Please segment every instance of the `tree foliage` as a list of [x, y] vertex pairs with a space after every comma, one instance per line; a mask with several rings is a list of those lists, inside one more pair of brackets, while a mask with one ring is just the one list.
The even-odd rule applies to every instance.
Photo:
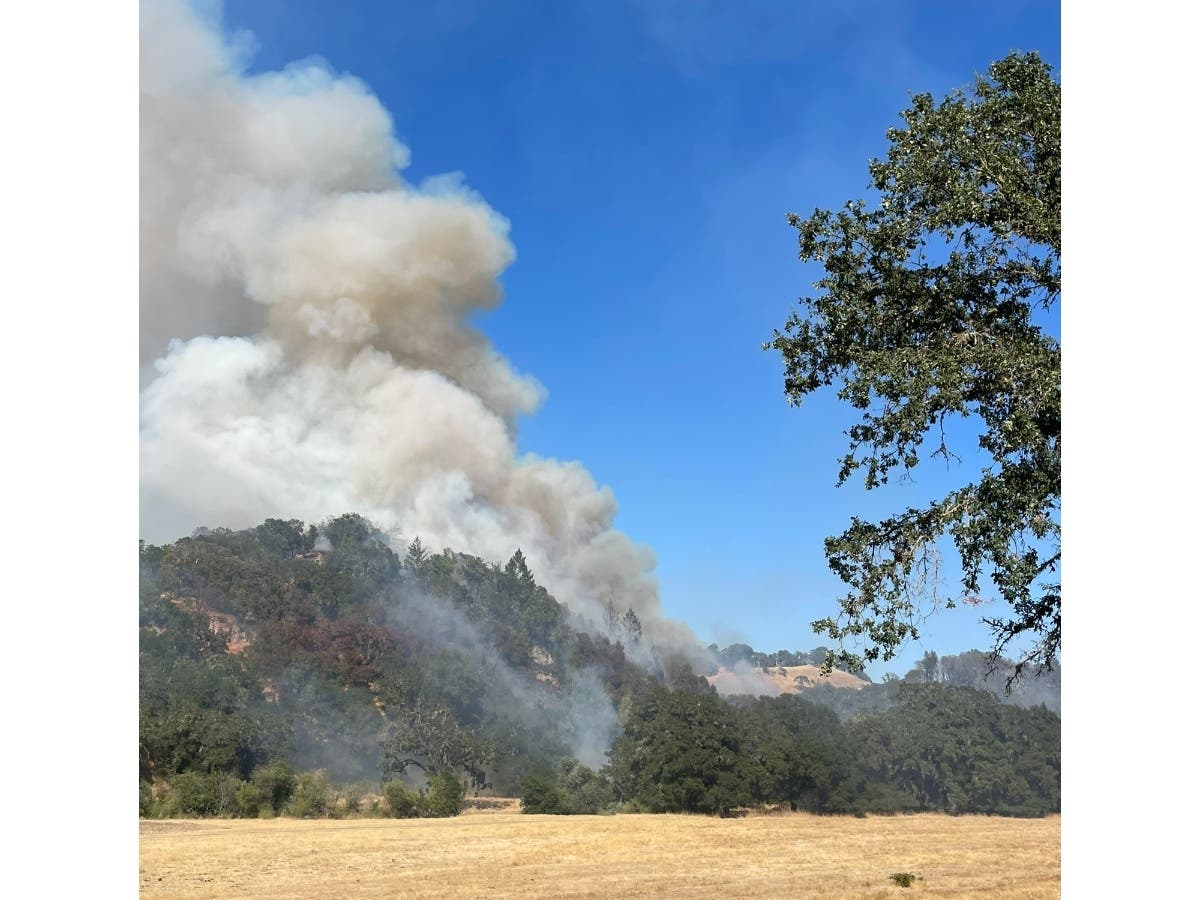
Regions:
[[937, 605], [936, 542], [948, 534], [961, 558], [964, 596], [977, 597], [988, 578], [1011, 611], [988, 619], [997, 650], [1016, 650], [1018, 670], [1051, 668], [1060, 646], [1060, 344], [1044, 327], [1060, 295], [1060, 87], [1038, 55], [1013, 53], [978, 77], [969, 96], [958, 90], [937, 103], [930, 94], [917, 94], [902, 115], [904, 126], [888, 129], [888, 158], [869, 163], [877, 204], [855, 199], [836, 212], [818, 209], [810, 217], [788, 216], [799, 232], [800, 259], [821, 263], [826, 274], [767, 346], [781, 352], [785, 366], [785, 395], [794, 405], [823, 387], [838, 385], [838, 396], [862, 416], [848, 431], [849, 448], [840, 464], [839, 485], [860, 471], [869, 490], [908, 474], [927, 458], [957, 459], [951, 436], [957, 420], [978, 427], [978, 444], [988, 462], [972, 481], [923, 507], [912, 507], [876, 523], [854, 517], [845, 532], [825, 541], [831, 569], [849, 586], [838, 615], [813, 624], [839, 642], [842, 661], [860, 660], [842, 642], [862, 639], [865, 659], [891, 659], [901, 644], [918, 636], [918, 623], [930, 604]]
[[[575, 631], [568, 613], [536, 581], [520, 553], [505, 567], [450, 550], [431, 556], [416, 545], [403, 563], [365, 520], [345, 515], [316, 529], [294, 520], [271, 520], [250, 531], [206, 530], [166, 547], [140, 545], [140, 650], [139, 808], [145, 816], [335, 817], [389, 812], [398, 816], [454, 815], [469, 788], [522, 794], [527, 812], [578, 814], [647, 810], [730, 814], [747, 806], [774, 805], [823, 812], [948, 808], [1027, 814], [1057, 807], [1058, 783], [1057, 715], [999, 706], [993, 694], [928, 694], [925, 704], [891, 716], [903, 688], [990, 685], [974, 656], [928, 658], [903, 681], [827, 693], [836, 712], [799, 697], [722, 699], [685, 658], [667, 654], [646, 670], [629, 662], [623, 647], [639, 641], [637, 614], [614, 615], [619, 632], [608, 637]], [[578, 729], [577, 712], [602, 709], [606, 701], [576, 687], [599, 684], [619, 714], [608, 763], [593, 770], [573, 757], [604, 738]], [[713, 654], [732, 664], [791, 664], [826, 652], [762, 654], [743, 644]], [[383, 802], [362, 810], [363, 785], [383, 775]], [[877, 723], [852, 742], [847, 734], [874, 715]], [[929, 770], [937, 783], [916, 782]]]
[[911, 796], [915, 810], [945, 810], [952, 813], [1000, 812], [1012, 815], [1040, 815], [1060, 809], [1060, 725], [1058, 717], [1042, 708], [1027, 710], [1001, 704], [993, 694], [972, 689], [931, 684], [906, 683], [900, 687], [900, 705], [883, 713], [858, 719], [849, 724], [849, 734], [860, 752], [863, 769], [870, 776]]

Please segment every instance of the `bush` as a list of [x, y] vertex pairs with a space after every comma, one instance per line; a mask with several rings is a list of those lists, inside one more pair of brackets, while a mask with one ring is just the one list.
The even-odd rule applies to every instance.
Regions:
[[[404, 818], [427, 817], [447, 817], [459, 815], [462, 808], [467, 788], [450, 772], [443, 772], [434, 776], [427, 788], [419, 791], [415, 790], [399, 780], [385, 782], [381, 788], [387, 806], [392, 817]], [[377, 802], [371, 805], [377, 810]]]
[[566, 814], [564, 799], [553, 778], [540, 775], [530, 775], [523, 781], [521, 805], [522, 812], [528, 814]]
[[237, 802], [237, 795], [245, 783], [235, 775], [227, 774], [223, 776], [217, 776], [215, 786], [217, 801], [217, 814], [223, 816], [240, 816], [240, 808]]
[[302, 773], [298, 778], [287, 809], [287, 814], [297, 818], [318, 818], [326, 815], [329, 807], [328, 799], [329, 787], [324, 772]]
[[577, 814], [592, 815], [615, 812], [617, 805], [611, 785], [607, 778], [572, 759], [568, 759], [563, 762], [556, 776], [534, 774], [527, 777], [522, 784], [522, 811], [526, 813], [555, 814]]
[[557, 786], [563, 798], [564, 813], [591, 815], [615, 812], [616, 803], [611, 784], [604, 776], [581, 764], [575, 759], [569, 758], [562, 763], [557, 780]]
[[381, 788], [384, 798], [393, 817], [402, 818], [410, 818], [419, 816], [421, 811], [421, 796], [401, 781], [393, 780], [384, 783]]
[[235, 794], [234, 802], [238, 815], [249, 818], [259, 816], [263, 808], [273, 811], [270, 805], [265, 803], [265, 798], [261, 789], [252, 782], [243, 782]]
[[465, 787], [455, 776], [448, 772], [442, 772], [434, 776], [431, 781], [426, 804], [426, 814], [432, 817], [450, 817], [460, 815], [466, 791]]
[[251, 782], [261, 792], [263, 801], [267, 803], [275, 813], [281, 812], [291, 798], [296, 786], [296, 774], [287, 762], [278, 761], [256, 768], [252, 773]]
[[167, 802], [166, 811], [169, 816], [212, 816], [217, 812], [219, 804], [215, 777], [192, 772], [184, 772], [175, 776], [170, 783], [170, 794]]
[[344, 809], [347, 814], [353, 814], [361, 811], [362, 803], [365, 792], [361, 786], [357, 785], [347, 785], [342, 792], [342, 798], [344, 801]]

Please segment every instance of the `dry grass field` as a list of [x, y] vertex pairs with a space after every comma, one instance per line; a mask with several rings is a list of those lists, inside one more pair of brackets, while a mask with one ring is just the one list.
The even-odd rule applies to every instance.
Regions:
[[[680, 815], [625, 815], [602, 817], [527, 816], [511, 811], [480, 811], [449, 820], [253, 820], [142, 821], [140, 839], [141, 897], [234, 898], [469, 898], [758, 897], [783, 898], [986, 897], [1001, 900], [1060, 896], [1060, 818], [1031, 820], [933, 815], [855, 818], [823, 818], [800, 814], [725, 819]], [[889, 875], [908, 871], [922, 877], [909, 888], [898, 887]]]

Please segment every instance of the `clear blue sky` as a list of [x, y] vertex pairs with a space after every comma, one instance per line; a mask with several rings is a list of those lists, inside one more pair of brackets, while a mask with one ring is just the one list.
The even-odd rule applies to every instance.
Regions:
[[[657, 552], [664, 608], [709, 641], [744, 640], [761, 649], [808, 649], [820, 643], [808, 623], [831, 612], [842, 585], [826, 568], [822, 538], [842, 530], [852, 513], [874, 517], [926, 499], [979, 469], [966, 445], [959, 472], [928, 464], [913, 483], [870, 493], [834, 484], [849, 416], [827, 395], [794, 410], [783, 399], [780, 360], [760, 348], [820, 273], [800, 263], [784, 213], [836, 205], [866, 192], [866, 160], [886, 152], [885, 132], [914, 91], [948, 92], [1011, 50], [1036, 50], [1058, 69], [1060, 36], [1058, 3], [820, 2], [617, 0], [586, 2], [451, 0], [436, 3], [359, 0], [341, 6], [314, 0], [234, 0], [225, 5], [226, 28], [253, 31], [258, 45], [251, 70], [273, 69], [314, 54], [364, 81], [393, 115], [398, 135], [412, 150], [411, 180], [455, 170], [510, 222], [518, 259], [504, 277], [506, 302], [478, 323], [519, 370], [535, 375], [550, 391], [544, 407], [521, 423], [520, 447], [542, 455], [581, 460], [619, 499], [618, 527]], [[926, 648], [945, 653], [988, 645], [977, 611], [960, 607], [927, 622], [923, 644], [871, 672], [905, 671]]]

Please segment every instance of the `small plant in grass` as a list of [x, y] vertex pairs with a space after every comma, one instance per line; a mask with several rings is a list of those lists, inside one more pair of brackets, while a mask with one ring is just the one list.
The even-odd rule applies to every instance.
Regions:
[[922, 880], [920, 876], [907, 872], [900, 872], [890, 875], [891, 879], [898, 885], [905, 888], [911, 887], [917, 881]]

